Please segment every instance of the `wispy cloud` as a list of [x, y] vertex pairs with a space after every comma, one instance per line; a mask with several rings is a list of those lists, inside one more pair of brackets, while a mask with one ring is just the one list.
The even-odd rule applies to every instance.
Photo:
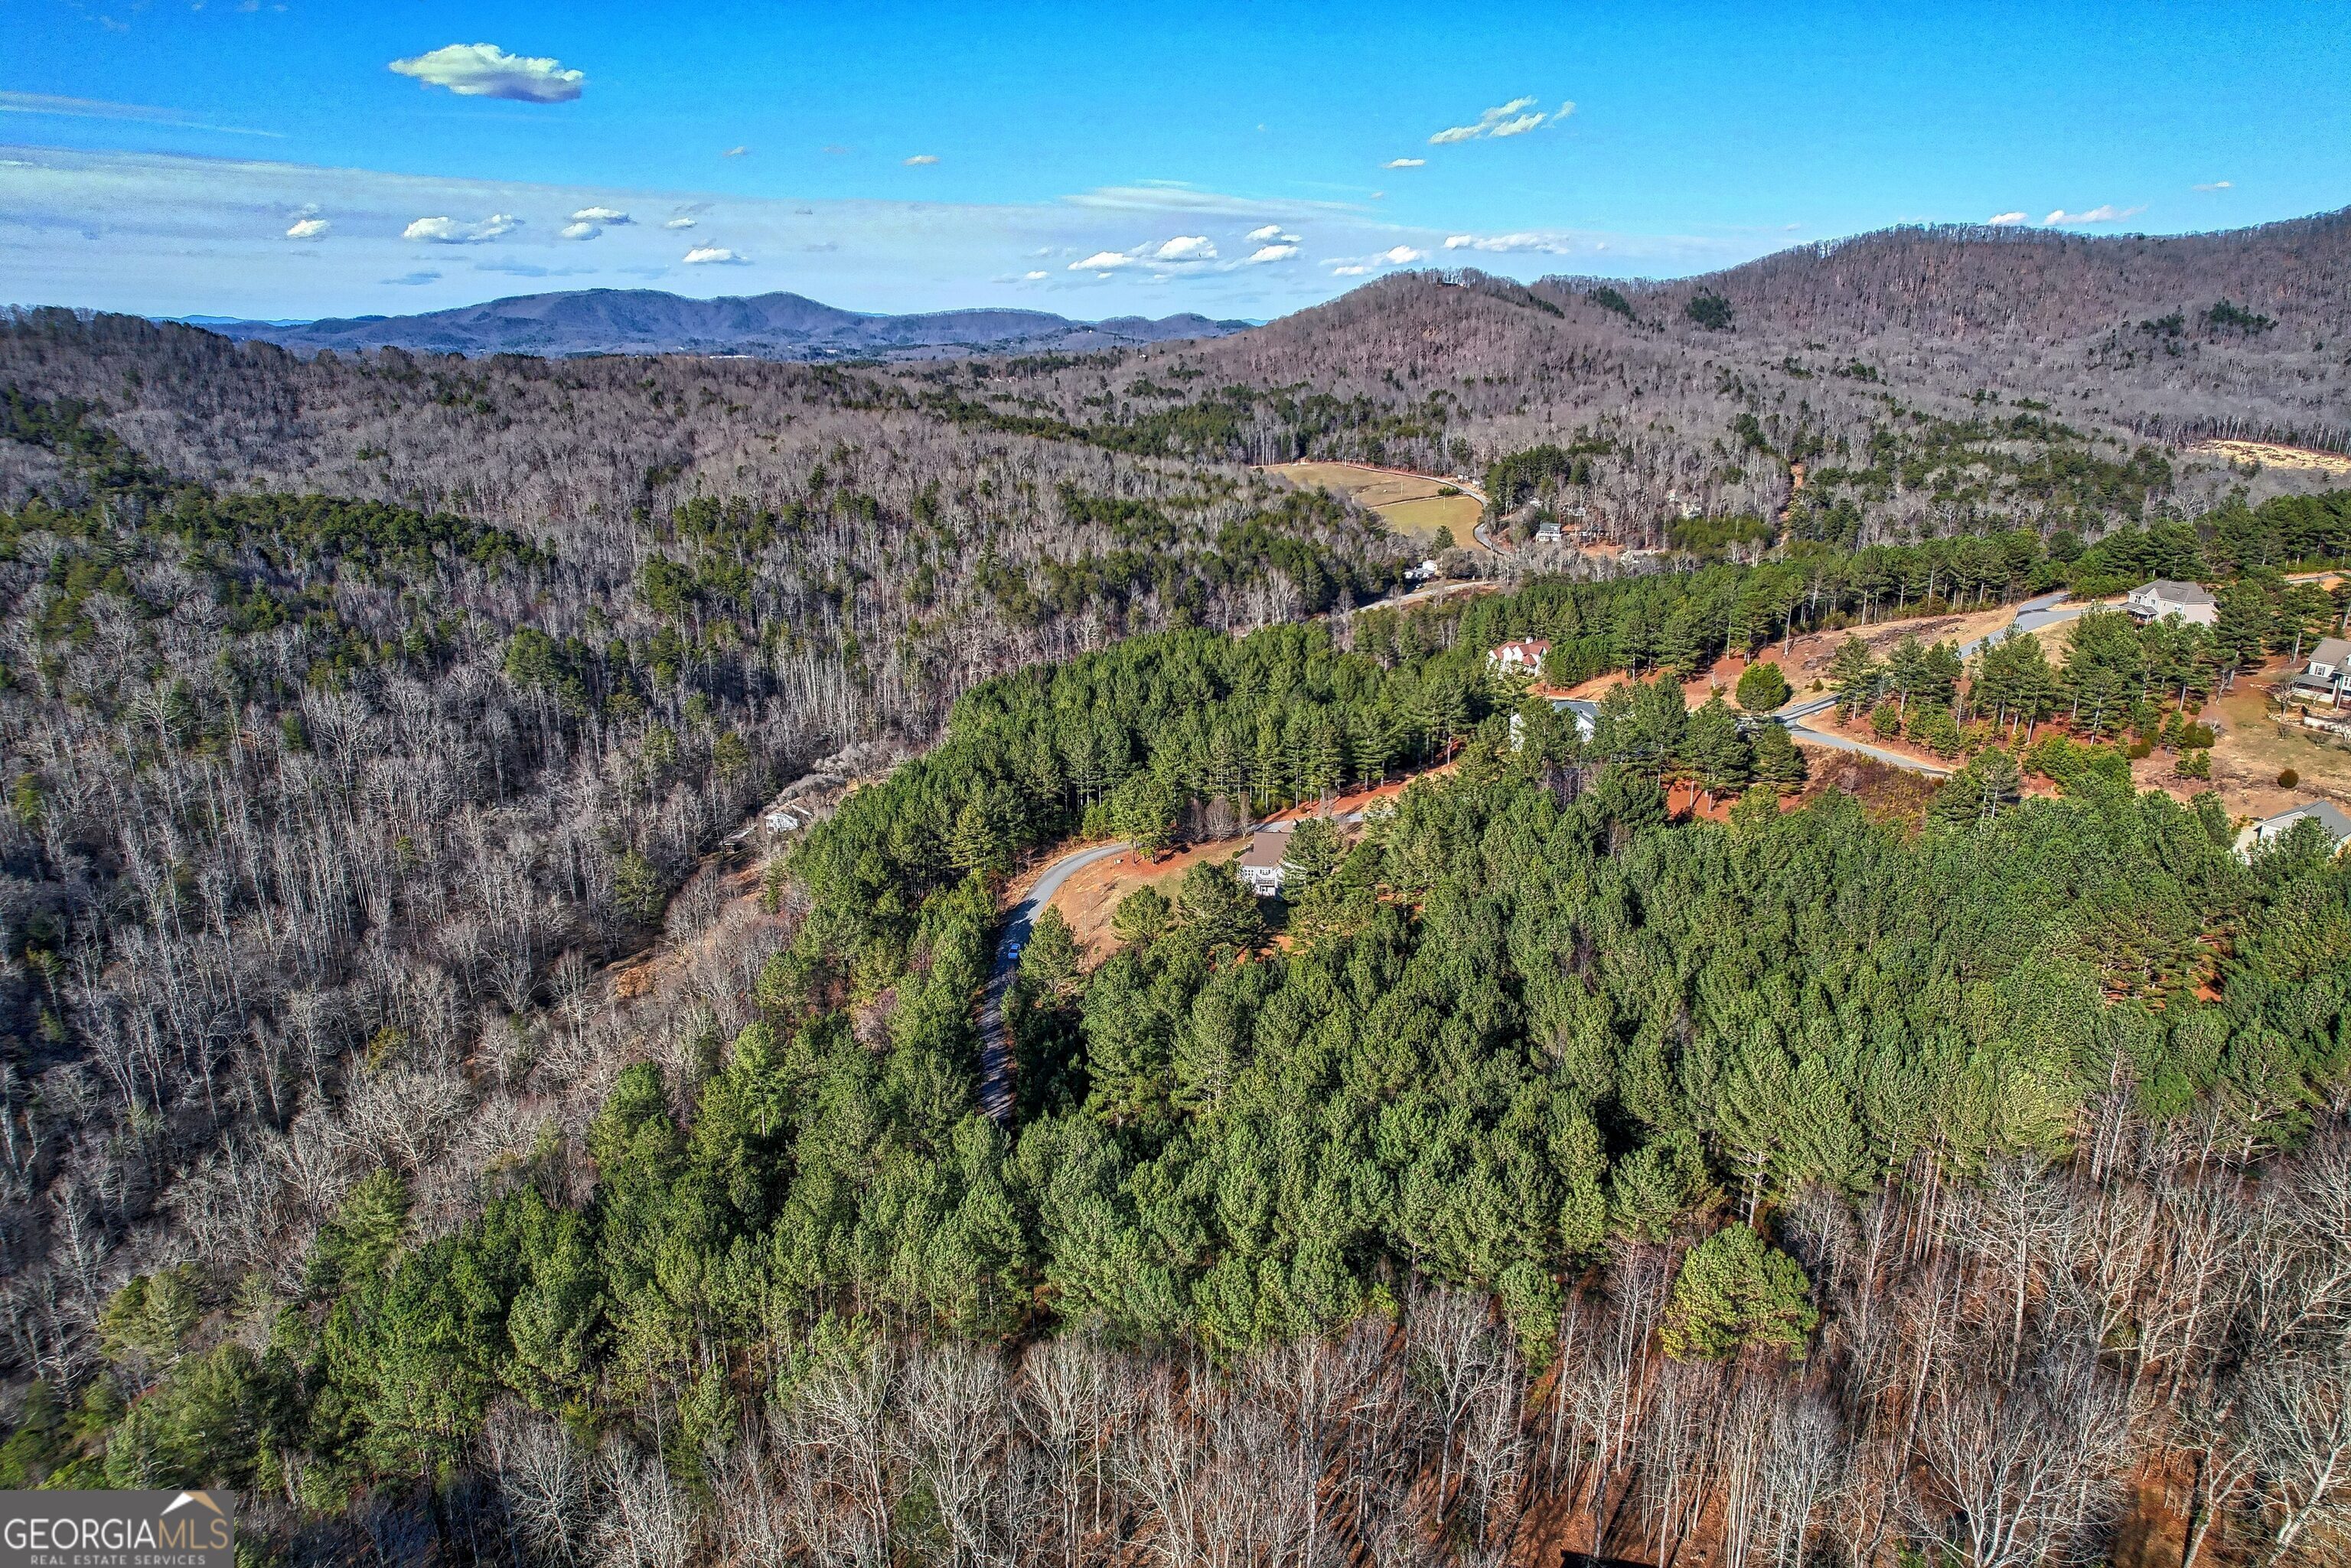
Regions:
[[910, 156], [904, 160], [904, 166], [912, 167], [934, 165], [940, 162], [940, 158], [935, 154], [923, 153]]
[[414, 287], [439, 281], [443, 276], [440, 272], [432, 270], [417, 270], [398, 277], [382, 279], [383, 285], [397, 287]]
[[1381, 165], [1384, 170], [1399, 170], [1424, 167], [1426, 161], [1421, 158], [1399, 157], [1389, 161]]
[[282, 139], [280, 132], [206, 123], [189, 112], [173, 109], [26, 92], [0, 91], [0, 113], [134, 121], [220, 133]]
[[2028, 214], [2022, 210], [2000, 213], [1991, 216], [1986, 221], [1991, 226], [2016, 226], [2024, 225], [2029, 222]]
[[485, 97], [541, 104], [575, 100], [580, 98], [587, 78], [583, 71], [565, 68], [554, 57], [519, 57], [486, 42], [469, 45], [451, 44], [422, 55], [391, 61], [389, 69], [460, 96]]
[[[1537, 100], [1533, 96], [1523, 96], [1484, 110], [1474, 122], [1448, 127], [1431, 134], [1427, 141], [1434, 145], [1448, 145], [1481, 139], [1506, 138], [1522, 134], [1552, 121], [1564, 119], [1574, 111], [1573, 101], [1563, 102], [1556, 111], [1542, 111], [1532, 109]], [[1388, 167], [1414, 166], [1401, 160]]]
[[1490, 253], [1539, 253], [1567, 254], [1574, 247], [1567, 237], [1528, 232], [1520, 232], [1496, 235], [1450, 235], [1443, 244], [1447, 250], [1470, 250]]
[[685, 253], [681, 259], [684, 265], [691, 266], [710, 265], [748, 265], [750, 258], [726, 247], [708, 246], [695, 246]]
[[663, 226], [670, 230], [684, 230], [695, 227], [698, 221], [695, 217], [688, 215], [679, 215], [667, 220]]
[[495, 213], [477, 223], [465, 224], [444, 215], [421, 217], [411, 222], [402, 232], [402, 238], [413, 242], [451, 245], [486, 243], [509, 234], [520, 225], [521, 220], [509, 214]]
[[2199, 193], [2217, 193], [2231, 189], [2233, 183], [2227, 180], [2195, 184], [2192, 189]]
[[[1146, 308], [1153, 293], [1182, 292], [1186, 307], [1215, 315], [1275, 316], [1325, 298], [1348, 283], [1399, 267], [1470, 261], [1517, 276], [1556, 267], [1551, 256], [1444, 247], [1449, 233], [1382, 220], [1358, 204], [1261, 200], [1160, 183], [1029, 203], [846, 201], [415, 175], [287, 162], [0, 145], [0, 298], [52, 300], [152, 315], [345, 316], [413, 308], [420, 287], [383, 282], [414, 271], [439, 270], [435, 299], [484, 298], [506, 284], [558, 287], [664, 277], [683, 292], [742, 292], [746, 279], [865, 310], [911, 310], [1023, 301], [1046, 289], [1086, 290], [1119, 310]], [[1542, 244], [1613, 271], [1678, 273], [1724, 266], [1755, 256], [1783, 236], [1757, 230], [1699, 237], [1543, 229], [1533, 243], [1505, 232], [1453, 231], [1491, 245]], [[288, 226], [313, 218], [332, 223], [322, 240], [287, 239]], [[591, 240], [564, 239], [568, 223], [590, 223], [602, 232]], [[681, 261], [687, 250], [727, 251], [737, 261]]]
[[285, 232], [284, 238], [300, 241], [317, 240], [324, 236], [331, 227], [330, 220], [308, 215], [298, 218]]
[[752, 150], [747, 145], [737, 145], [723, 151], [719, 155], [725, 159], [735, 159], [747, 155]]
[[1207, 191], [1177, 182], [1155, 181], [1121, 186], [1100, 187], [1063, 198], [1065, 205], [1121, 211], [1161, 212], [1244, 219], [1301, 219], [1314, 214], [1356, 213], [1364, 210], [1353, 204], [1316, 201], [1272, 201]]
[[2062, 209], [2051, 212], [2043, 221], [2045, 226], [2095, 225], [2117, 222], [2137, 214], [2145, 210], [2143, 205], [2119, 207], [2109, 204], [2099, 205], [2080, 213], [2069, 213]]
[[477, 260], [471, 268], [474, 272], [532, 278], [561, 277], [593, 273], [598, 269], [590, 267], [551, 267], [517, 259]]

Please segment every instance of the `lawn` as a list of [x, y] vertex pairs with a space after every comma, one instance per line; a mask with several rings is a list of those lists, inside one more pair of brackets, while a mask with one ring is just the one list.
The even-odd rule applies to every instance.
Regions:
[[1480, 502], [1439, 479], [1386, 472], [1343, 463], [1301, 462], [1269, 466], [1266, 471], [1299, 486], [1319, 487], [1347, 496], [1378, 514], [1395, 534], [1423, 543], [1434, 543], [1439, 528], [1450, 528], [1456, 545], [1478, 549], [1471, 530], [1483, 513]]

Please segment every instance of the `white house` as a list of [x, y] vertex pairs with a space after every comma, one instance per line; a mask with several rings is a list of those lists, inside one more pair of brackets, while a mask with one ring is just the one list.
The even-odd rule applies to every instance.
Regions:
[[1240, 881], [1260, 898], [1279, 894], [1284, 879], [1284, 863], [1289, 851], [1291, 823], [1275, 823], [1258, 829], [1238, 863], [1237, 872]]
[[2254, 847], [2273, 841], [2292, 831], [2304, 819], [2315, 821], [2338, 849], [2351, 835], [2351, 816], [2331, 802], [2321, 800], [2306, 803], [2246, 827], [2238, 837], [2235, 847], [2241, 855], [2250, 855]]
[[2289, 685], [2299, 695], [2317, 695], [2338, 706], [2342, 703], [2346, 684], [2351, 684], [2351, 642], [2340, 637], [2322, 638], [2314, 646], [2304, 667]]
[[1531, 676], [1539, 674], [1552, 645], [1546, 639], [1522, 639], [1501, 644], [1489, 653], [1488, 663], [1489, 671], [1498, 674]]
[[1538, 525], [1534, 539], [1535, 543], [1562, 543], [1562, 536], [1561, 525], [1555, 520], [1546, 519]]
[[2128, 592], [2124, 604], [2126, 612], [2143, 622], [2168, 618], [2209, 627], [2217, 623], [2217, 602], [2210, 591], [2196, 583], [2158, 579]]

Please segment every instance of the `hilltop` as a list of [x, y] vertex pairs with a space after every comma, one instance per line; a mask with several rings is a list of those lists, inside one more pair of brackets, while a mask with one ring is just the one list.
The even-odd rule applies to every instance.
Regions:
[[935, 357], [982, 351], [1084, 351], [1178, 339], [1216, 337], [1249, 325], [1184, 313], [1155, 320], [1132, 316], [1088, 323], [1041, 311], [989, 308], [893, 315], [842, 310], [788, 291], [703, 300], [650, 289], [590, 289], [518, 296], [417, 315], [325, 319], [298, 322], [193, 318], [186, 322], [238, 340], [266, 341], [303, 353], [384, 348], [476, 356], [507, 352], [552, 357], [603, 353], [726, 353], [783, 361]]

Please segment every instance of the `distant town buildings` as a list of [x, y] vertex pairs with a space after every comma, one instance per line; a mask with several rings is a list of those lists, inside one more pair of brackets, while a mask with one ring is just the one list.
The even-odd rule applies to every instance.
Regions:
[[2217, 602], [2210, 591], [2196, 583], [2158, 579], [2128, 592], [2124, 602], [2126, 611], [2142, 622], [2173, 618], [2188, 623], [2210, 627], [2217, 624]]

